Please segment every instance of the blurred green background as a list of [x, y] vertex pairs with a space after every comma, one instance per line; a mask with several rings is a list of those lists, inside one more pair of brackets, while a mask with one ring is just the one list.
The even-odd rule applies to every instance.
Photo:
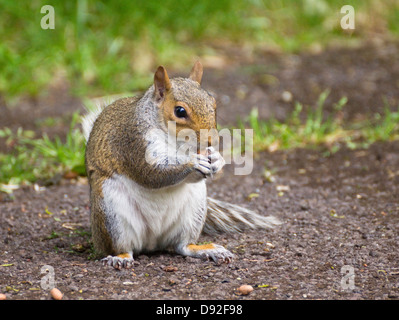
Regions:
[[[272, 0], [245, 0], [231, 1], [227, 0], [175, 1], [170, 0], [102, 1], [86, 0], [64, 1], [18, 1], [0, 0], [0, 95], [7, 99], [23, 94], [39, 95], [53, 79], [61, 77], [67, 80], [71, 85], [72, 92], [78, 95], [102, 95], [130, 91], [146, 87], [156, 65], [163, 64], [178, 70], [191, 64], [194, 56], [212, 55], [216, 46], [235, 45], [266, 48], [284, 52], [296, 52], [326, 45], [335, 41], [357, 41], [370, 35], [382, 34], [389, 36], [397, 36], [399, 32], [399, 2], [395, 0], [376, 1], [368, 0], [355, 1], [339, 0]], [[352, 35], [340, 29], [340, 8], [346, 4], [352, 4], [356, 9], [356, 30]], [[39, 23], [44, 15], [39, 11], [43, 5], [53, 5], [55, 12], [55, 30], [42, 30]]]

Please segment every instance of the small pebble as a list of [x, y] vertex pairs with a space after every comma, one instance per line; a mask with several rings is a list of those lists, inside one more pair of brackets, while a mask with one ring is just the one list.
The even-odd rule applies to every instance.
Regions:
[[293, 98], [292, 93], [288, 91], [284, 91], [284, 93], [283, 91], [281, 97], [283, 101], [289, 103], [287, 102], [291, 102]]
[[5, 294], [0, 294], [0, 300], [6, 300], [6, 298], [7, 298]]
[[239, 287], [238, 290], [242, 295], [247, 295], [253, 291], [254, 290], [252, 286], [248, 285], [243, 285]]

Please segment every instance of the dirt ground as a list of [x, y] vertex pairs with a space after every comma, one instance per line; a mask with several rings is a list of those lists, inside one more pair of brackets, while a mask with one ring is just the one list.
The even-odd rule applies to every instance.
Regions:
[[[256, 157], [253, 174], [246, 176], [234, 176], [232, 165], [226, 166], [223, 178], [208, 183], [210, 196], [242, 205], [266, 215], [274, 215], [285, 223], [271, 231], [252, 231], [237, 235], [203, 236], [199, 241], [212, 241], [225, 246], [237, 255], [233, 263], [221, 265], [164, 252], [137, 256], [134, 269], [118, 271], [91, 258], [88, 185], [85, 178], [63, 180], [58, 184], [45, 187], [26, 187], [16, 191], [13, 199], [1, 194], [0, 205], [0, 293], [5, 293], [8, 299], [51, 299], [49, 291], [41, 285], [49, 274], [43, 272], [43, 266], [53, 267], [57, 288], [64, 293], [64, 299], [224, 299], [228, 300], [291, 299], [399, 299], [399, 141], [373, 144], [368, 150], [349, 150], [344, 148], [329, 157], [322, 157], [322, 150], [296, 150], [259, 153]], [[292, 108], [295, 100], [313, 105], [322, 91], [329, 88], [331, 93], [327, 101], [327, 111], [343, 94], [350, 100], [344, 110], [344, 120], [363, 119], [384, 108], [383, 96], [393, 108], [399, 106], [399, 44], [378, 42], [351, 49], [332, 48], [320, 53], [283, 56], [265, 52], [256, 52], [250, 56], [238, 50], [231, 50], [224, 69], [205, 69], [203, 85], [218, 95], [220, 124], [233, 125], [239, 117], [245, 117], [254, 106], [259, 107], [260, 117], [276, 116], [283, 119]], [[1, 105], [0, 126], [19, 127], [61, 134], [67, 129], [63, 123], [48, 130], [37, 126], [37, 120], [49, 116], [65, 116], [82, 107], [80, 100], [71, 97], [63, 85], [54, 86], [48, 97], [23, 100], [11, 110]], [[245, 297], [236, 290], [243, 284], [254, 286], [254, 291]], [[274, 181], [270, 182], [263, 174], [265, 168], [273, 172]], [[284, 91], [291, 92], [293, 99], [284, 99]], [[31, 117], [20, 116], [29, 113]]]

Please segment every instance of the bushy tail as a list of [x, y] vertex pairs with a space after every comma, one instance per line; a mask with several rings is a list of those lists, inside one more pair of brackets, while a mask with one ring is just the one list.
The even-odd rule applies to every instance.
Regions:
[[88, 110], [87, 114], [82, 117], [82, 124], [83, 134], [85, 138], [86, 144], [88, 140], [93, 126], [97, 118], [106, 106], [104, 103], [98, 102], [94, 102], [90, 109], [86, 106], [87, 112]]
[[257, 229], [272, 228], [283, 223], [273, 216], [262, 216], [251, 210], [236, 205], [221, 201], [208, 197], [207, 199], [208, 205], [207, 216], [203, 230], [203, 232], [208, 234], [227, 233], [234, 233], [241, 232], [247, 229]]

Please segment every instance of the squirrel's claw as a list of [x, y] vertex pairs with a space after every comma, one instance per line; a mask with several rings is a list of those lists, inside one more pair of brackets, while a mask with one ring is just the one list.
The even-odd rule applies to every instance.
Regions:
[[223, 247], [218, 245], [214, 245], [217, 247], [217, 251], [212, 254], [211, 257], [214, 261], [215, 263], [219, 264], [224, 263], [228, 264], [232, 262], [235, 256], [233, 256], [235, 255]]
[[194, 159], [194, 168], [205, 176], [210, 176], [212, 171], [211, 170], [211, 165], [208, 159], [209, 158], [204, 156], [200, 154], [199, 155], [195, 155], [193, 161]]
[[217, 244], [209, 243], [211, 244], [200, 245], [196, 245], [192, 244], [185, 246], [176, 248], [178, 249], [176, 250], [184, 255], [202, 259], [207, 260], [213, 260], [217, 264], [225, 263], [229, 263], [233, 261], [234, 254], [222, 246]]
[[112, 256], [110, 255], [100, 260], [104, 266], [111, 266], [118, 270], [119, 270], [123, 269], [121, 268], [128, 269], [132, 268], [134, 264], [134, 260], [132, 256], [131, 255], [125, 256]]
[[216, 174], [221, 171], [225, 164], [226, 163], [224, 159], [220, 153], [215, 151], [211, 153], [210, 153], [208, 157], [209, 160], [211, 165], [210, 170], [211, 168], [211, 176], [214, 174]]
[[221, 154], [212, 147], [207, 148], [208, 155], [206, 156], [200, 154], [194, 156], [194, 168], [200, 172], [206, 177], [210, 176], [212, 178], [216, 174], [221, 171], [225, 164], [225, 161]]

